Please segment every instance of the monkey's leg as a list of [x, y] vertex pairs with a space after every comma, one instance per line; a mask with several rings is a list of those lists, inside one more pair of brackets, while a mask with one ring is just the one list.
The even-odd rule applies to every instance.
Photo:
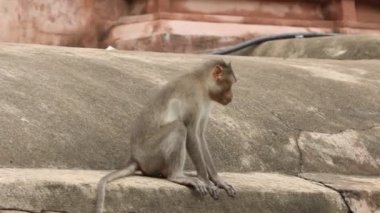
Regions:
[[[209, 187], [197, 177], [191, 177], [184, 174], [184, 168], [186, 157], [186, 145], [187, 129], [182, 123], [178, 123], [178, 124], [173, 130], [162, 142], [164, 148], [162, 151], [165, 155], [165, 160], [167, 175], [167, 179], [173, 182], [183, 185], [192, 187], [196, 191], [202, 195], [207, 195], [209, 191]], [[217, 191], [213, 191], [213, 193], [209, 193], [216, 199], [218, 196]]]
[[186, 148], [185, 144], [186, 136], [183, 138], [178, 138], [178, 141], [176, 141], [176, 146], [173, 150], [168, 157], [167, 162], [168, 168], [168, 174], [167, 179], [171, 181], [182, 185], [189, 186], [193, 188], [199, 193], [204, 196], [208, 193], [206, 185], [198, 178], [196, 177], [190, 177], [186, 175], [183, 173], [186, 157]]
[[129, 160], [127, 167], [121, 170], [113, 171], [115, 172], [110, 173], [102, 178], [101, 179], [98, 184], [97, 191], [96, 211], [96, 213], [101, 213], [103, 210], [103, 208], [105, 197], [106, 184], [111, 181], [117, 179], [128, 176], [132, 174], [136, 171], [138, 166], [136, 162], [130, 161]]
[[[207, 195], [207, 189], [205, 184], [196, 177], [190, 177], [186, 176], [183, 172], [186, 158], [186, 142], [187, 130], [183, 123], [178, 121], [174, 121], [162, 127], [158, 133], [151, 138], [155, 140], [147, 141], [146, 144], [154, 144], [159, 146], [158, 153], [152, 153], [157, 156], [155, 156], [148, 161], [152, 160], [159, 161], [163, 160], [163, 168], [161, 168], [161, 174], [165, 177], [170, 181], [183, 185], [189, 186], [194, 188], [197, 192], [203, 195]], [[148, 164], [145, 168], [151, 168]], [[145, 165], [140, 164], [140, 166], [145, 167]], [[152, 150], [152, 147], [149, 148]], [[161, 163], [156, 164], [160, 165]]]
[[149, 139], [143, 142], [136, 148], [134, 157], [139, 164], [139, 167], [145, 175], [152, 176], [156, 176], [159, 174], [171, 181], [179, 184], [193, 187], [198, 192], [203, 195], [207, 194], [207, 185], [197, 177], [188, 177], [183, 173], [186, 157], [186, 145], [187, 129], [181, 121], [174, 121], [163, 126], [153, 135], [149, 137]]

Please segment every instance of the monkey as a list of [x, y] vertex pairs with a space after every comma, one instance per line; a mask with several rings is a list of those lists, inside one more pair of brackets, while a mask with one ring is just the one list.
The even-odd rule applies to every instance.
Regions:
[[[143, 108], [131, 127], [130, 144], [130, 154], [125, 168], [110, 173], [100, 179], [97, 188], [96, 213], [102, 213], [104, 204], [106, 184], [113, 180], [132, 175], [137, 171], [147, 176], [165, 178], [172, 182], [190, 187], [202, 196], [210, 195], [214, 199], [219, 199], [219, 189], [224, 189], [229, 196], [235, 197], [236, 191], [234, 187], [226, 182], [219, 176], [213, 163], [205, 136], [210, 111], [215, 102], [224, 105], [229, 104], [233, 99], [232, 86], [237, 80], [230, 64], [221, 59], [212, 59], [202, 64], [199, 68], [185, 74], [166, 84]], [[195, 167], [197, 175], [191, 176], [184, 173], [185, 161], [188, 153]]]

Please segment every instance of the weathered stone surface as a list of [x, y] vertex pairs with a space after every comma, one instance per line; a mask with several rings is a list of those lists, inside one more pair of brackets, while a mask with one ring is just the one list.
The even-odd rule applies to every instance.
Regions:
[[[0, 52], [0, 167], [40, 167], [102, 169], [121, 168], [124, 164], [128, 147], [129, 126], [151, 93], [171, 78], [195, 68], [200, 62], [217, 56], [149, 53], [39, 46], [1, 44]], [[217, 106], [213, 109], [207, 136], [217, 168], [222, 171], [242, 172], [247, 171], [272, 171], [296, 174], [302, 169], [309, 172], [340, 172], [360, 174], [379, 174], [378, 132], [380, 121], [380, 60], [345, 61], [288, 59], [241, 57], [224, 57], [231, 61], [238, 77], [233, 104], [226, 107]], [[340, 145], [329, 146], [334, 141], [323, 134], [350, 133], [356, 131], [343, 141], [347, 152], [341, 151], [332, 166], [331, 160]], [[350, 153], [358, 144], [365, 157]], [[300, 156], [300, 150], [306, 154]]]
[[326, 174], [306, 173], [301, 175], [302, 177], [322, 183], [327, 186], [331, 188], [340, 192], [351, 210], [355, 213], [376, 213], [380, 212], [380, 178], [378, 177], [349, 176], [346, 176], [334, 174]]
[[302, 171], [306, 172], [310, 171], [329, 172], [333, 171], [341, 173], [352, 174], [370, 174], [376, 171], [380, 171], [380, 126], [361, 130], [347, 130], [335, 133], [302, 132], [298, 140], [300, 149], [302, 153]]
[[[246, 174], [225, 173], [221, 175], [237, 188], [238, 194], [236, 198], [230, 198], [223, 191], [219, 200], [215, 201], [209, 196], [203, 198], [186, 187], [161, 179], [133, 176], [112, 182], [108, 186], [106, 201], [107, 212], [236, 212], [306, 212], [335, 213], [347, 211], [345, 204], [338, 193], [327, 188], [300, 178], [277, 174], [252, 173]], [[63, 211], [73, 213], [79, 213], [93, 212], [95, 197], [95, 190], [97, 182], [107, 172], [101, 171], [67, 170], [35, 169], [0, 169], [0, 208], [14, 208], [23, 209], [34, 212], [45, 210]]]
[[334, 36], [313, 38], [301, 39], [290, 39], [266, 42], [256, 47], [248, 47], [233, 54], [237, 55], [245, 55], [271, 57], [292, 58], [308, 58], [331, 59], [380, 59], [380, 36], [378, 35], [355, 36], [349, 35], [343, 35], [339, 36]]

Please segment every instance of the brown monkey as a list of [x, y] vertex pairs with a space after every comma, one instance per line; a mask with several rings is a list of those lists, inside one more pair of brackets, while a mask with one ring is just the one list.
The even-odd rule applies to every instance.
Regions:
[[[131, 148], [130, 158], [125, 168], [111, 173], [102, 178], [98, 184], [96, 211], [98, 213], [102, 212], [105, 194], [105, 189], [107, 182], [130, 175], [139, 170], [145, 175], [165, 178], [176, 183], [192, 187], [202, 195], [210, 194], [214, 199], [218, 199], [219, 193], [218, 187], [224, 189], [229, 196], [235, 196], [236, 192], [234, 188], [219, 177], [212, 160], [205, 138], [205, 132], [212, 101], [225, 105], [231, 102], [233, 97], [231, 87], [237, 81], [230, 64], [226, 64], [223, 60], [211, 60], [195, 71], [184, 75], [164, 86], [158, 93], [146, 106], [138, 116], [131, 130]], [[183, 173], [186, 157], [186, 153], [188, 153], [197, 170], [197, 177], [189, 177]]]

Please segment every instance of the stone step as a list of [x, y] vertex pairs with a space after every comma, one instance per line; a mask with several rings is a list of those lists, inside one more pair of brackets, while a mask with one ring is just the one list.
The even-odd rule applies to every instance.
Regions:
[[[315, 182], [298, 177], [273, 173], [220, 173], [223, 178], [236, 187], [238, 193], [235, 198], [230, 198], [223, 192], [218, 200], [213, 200], [210, 196], [201, 197], [188, 188], [162, 179], [145, 177], [137, 175], [114, 181], [108, 185], [106, 197], [106, 212], [194, 212], [284, 212], [319, 212], [328, 213], [347, 212], [346, 204], [339, 193], [332, 189]], [[86, 170], [29, 169], [2, 168], [0, 172], [0, 212], [12, 212], [11, 210], [22, 212], [62, 212], [79, 213], [93, 212], [96, 194], [96, 186], [99, 179], [110, 171]]]
[[380, 178], [377, 176], [370, 176], [366, 177], [360, 176], [332, 174], [322, 173], [305, 173], [300, 176], [308, 180], [312, 180], [320, 183], [327, 187], [331, 188], [339, 192], [342, 196], [352, 212], [365, 213], [380, 213]]

